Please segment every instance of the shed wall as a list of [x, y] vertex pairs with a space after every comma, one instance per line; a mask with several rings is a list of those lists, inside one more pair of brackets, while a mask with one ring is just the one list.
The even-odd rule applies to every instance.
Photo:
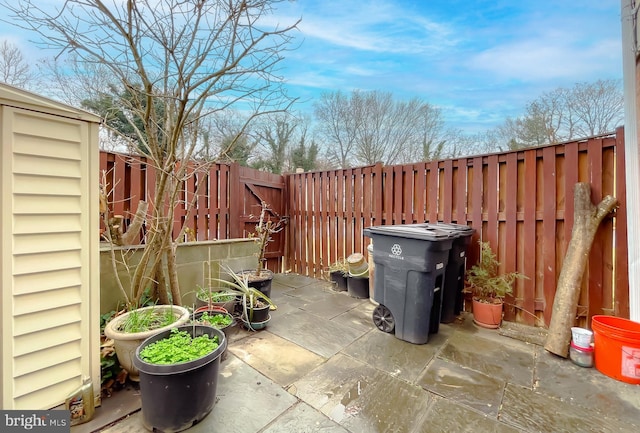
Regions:
[[[97, 243], [93, 241], [97, 232], [98, 214], [93, 203], [97, 190], [97, 124], [8, 106], [2, 106], [2, 295], [2, 409], [48, 409], [62, 403], [67, 394], [79, 386], [83, 376], [91, 376], [99, 387], [99, 298], [97, 280]], [[93, 297], [90, 292], [92, 285], [97, 292]]]

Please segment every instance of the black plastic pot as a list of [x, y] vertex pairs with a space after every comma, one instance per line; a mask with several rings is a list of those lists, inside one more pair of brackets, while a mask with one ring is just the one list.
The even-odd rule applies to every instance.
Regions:
[[335, 283], [336, 285], [335, 291], [347, 291], [347, 278], [343, 271], [332, 271], [334, 272], [330, 272], [330, 277], [331, 281]]
[[205, 356], [189, 362], [170, 365], [158, 365], [146, 363], [139, 358], [140, 351], [150, 344], [161, 339], [168, 337], [171, 331], [162, 332], [146, 339], [136, 350], [134, 364], [140, 373], [140, 386], [142, 409], [142, 420], [144, 427], [151, 431], [160, 431], [165, 433], [182, 431], [191, 427], [209, 414], [215, 404], [220, 358], [227, 345], [227, 340], [223, 332], [212, 327], [200, 325], [186, 325], [176, 328], [181, 331], [187, 331], [194, 337], [206, 334], [212, 337], [217, 336], [220, 343], [217, 349]]
[[369, 277], [361, 277], [347, 276], [347, 285], [348, 293], [351, 297], [358, 298], [369, 298]]
[[267, 319], [263, 321], [258, 322], [254, 321], [249, 323], [250, 322], [243, 322], [244, 327], [249, 330], [253, 330], [255, 331], [263, 329], [266, 327], [271, 318], [270, 314], [269, 314]]
[[[253, 308], [253, 312], [251, 316], [252, 317], [249, 317], [251, 323], [258, 322], [263, 322], [267, 320], [268, 320], [269, 316], [270, 306], [268, 305], [265, 307]], [[247, 312], [250, 314], [250, 311]]]
[[[258, 278], [253, 277], [248, 281], [248, 285], [258, 290], [266, 296], [270, 298], [271, 296], [272, 281], [274, 276], [272, 271], [266, 269], [261, 272], [267, 276], [263, 277], [261, 274], [261, 278], [257, 279]], [[255, 271], [243, 271], [252, 273]]]

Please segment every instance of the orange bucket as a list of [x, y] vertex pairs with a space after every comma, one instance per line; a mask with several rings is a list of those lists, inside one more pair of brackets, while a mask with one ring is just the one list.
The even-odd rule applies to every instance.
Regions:
[[596, 315], [592, 319], [592, 329], [594, 333], [594, 353], [596, 370], [614, 379], [633, 384], [640, 384], [640, 323], [626, 319], [612, 316]]

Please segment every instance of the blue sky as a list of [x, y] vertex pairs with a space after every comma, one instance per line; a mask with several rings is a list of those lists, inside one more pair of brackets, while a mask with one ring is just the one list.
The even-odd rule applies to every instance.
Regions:
[[303, 17], [295, 38], [300, 48], [288, 54], [280, 72], [285, 76], [289, 93], [303, 100], [296, 108], [303, 112], [312, 112], [312, 103], [322, 92], [339, 90], [349, 92], [354, 89], [390, 91], [399, 99], [418, 97], [441, 108], [448, 124], [468, 133], [481, 132], [502, 122], [507, 117], [521, 114], [526, 103], [544, 92], [560, 87], [571, 87], [577, 82], [588, 82], [600, 79], [622, 79], [621, 15], [620, 0], [539, 0], [531, 1], [509, 0], [299, 0], [285, 3], [277, 13], [282, 23], [289, 23], [296, 17]]
[[[546, 91], [601, 79], [622, 79], [622, 62], [620, 0], [299, 0], [283, 2], [272, 19], [286, 26], [302, 17], [298, 32], [294, 32], [297, 49], [287, 53], [279, 72], [284, 76], [289, 95], [301, 98], [295, 109], [300, 112], [312, 114], [314, 102], [322, 92], [338, 91], [349, 92], [355, 89], [389, 91], [398, 99], [417, 97], [440, 108], [448, 125], [469, 133], [482, 132], [499, 124], [508, 116], [520, 116], [526, 103]], [[0, 37], [18, 45], [30, 59], [43, 54], [27, 40], [34, 36], [1, 23]]]

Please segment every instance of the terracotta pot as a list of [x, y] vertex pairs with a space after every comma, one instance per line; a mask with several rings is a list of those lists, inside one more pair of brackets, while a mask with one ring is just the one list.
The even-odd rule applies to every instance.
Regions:
[[347, 259], [349, 275], [357, 277], [368, 277], [368, 273], [369, 269], [368, 267], [368, 263], [365, 259], [363, 254], [359, 253], [355, 253], [350, 255]]
[[498, 328], [502, 322], [503, 303], [489, 303], [481, 302], [474, 298], [473, 301], [473, 310], [474, 322], [479, 326], [492, 329]]
[[223, 327], [214, 325], [206, 321], [203, 323], [199, 323], [206, 326], [210, 326], [223, 331], [227, 335], [225, 330], [230, 327], [234, 325], [233, 316], [228, 311], [221, 307], [203, 307], [194, 311], [192, 315], [192, 321], [197, 323], [201, 321], [201, 317], [206, 313], [210, 316], [221, 315], [227, 316], [232, 319], [230, 324]]

